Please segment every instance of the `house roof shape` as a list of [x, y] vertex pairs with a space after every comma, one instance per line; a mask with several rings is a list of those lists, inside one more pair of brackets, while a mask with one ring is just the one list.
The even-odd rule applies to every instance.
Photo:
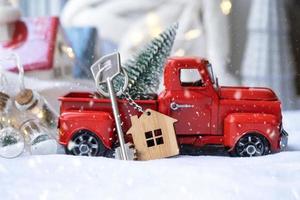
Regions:
[[[165, 125], [169, 126], [178, 121], [178, 120], [161, 113], [150, 109], [146, 109], [144, 113], [138, 118], [138, 116], [137, 115], [133, 116], [131, 116], [131, 121], [132, 125], [130, 129], [128, 130], [126, 134], [135, 134], [140, 132], [140, 130], [149, 130], [149, 131], [153, 130], [154, 127], [155, 129], [155, 125]], [[141, 127], [141, 123], [138, 122], [144, 121], [145, 119], [147, 122], [148, 123], [143, 123], [143, 127]]]

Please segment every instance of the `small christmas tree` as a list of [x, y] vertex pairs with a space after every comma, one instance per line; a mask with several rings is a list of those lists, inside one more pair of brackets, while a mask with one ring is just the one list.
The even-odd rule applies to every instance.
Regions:
[[[123, 67], [127, 73], [129, 78], [129, 82], [128, 87], [124, 93], [127, 93], [134, 99], [146, 98], [146, 94], [152, 93], [156, 93], [159, 86], [166, 58], [170, 55], [178, 26], [177, 23], [168, 28], [157, 37], [155, 38], [131, 59], [124, 63]], [[120, 76], [113, 81], [115, 90], [117, 90], [122, 87], [123, 83], [123, 78]]]

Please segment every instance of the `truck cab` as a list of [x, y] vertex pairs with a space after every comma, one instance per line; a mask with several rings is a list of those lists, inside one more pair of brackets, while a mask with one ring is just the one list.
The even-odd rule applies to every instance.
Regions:
[[[280, 150], [285, 145], [282, 140], [286, 141], [286, 134], [282, 128], [282, 119], [280, 102], [274, 92], [268, 88], [252, 87], [220, 87], [217, 80], [214, 76], [211, 64], [207, 60], [198, 58], [175, 58], [168, 59], [165, 67], [164, 78], [165, 91], [161, 93], [158, 100], [159, 104], [159, 111], [178, 120], [175, 126], [176, 133], [180, 144], [192, 144], [193, 146], [216, 145], [221, 145], [229, 149], [232, 154], [238, 154], [239, 156], [260, 154], [263, 155], [271, 151], [275, 152]], [[246, 146], [240, 150], [249, 147], [248, 152], [236, 152], [238, 144]], [[265, 147], [259, 152], [253, 152], [256, 148], [255, 143]], [[245, 138], [252, 141], [244, 143], [240, 142]]]
[[217, 125], [217, 120], [219, 100], [217, 86], [215, 89], [215, 83], [211, 66], [207, 61], [195, 58], [188, 58], [184, 59], [180, 58], [169, 59], [165, 69], [165, 73], [164, 82], [165, 90], [159, 97], [159, 110], [164, 113], [176, 119], [180, 119], [175, 125], [177, 135], [192, 135], [196, 134], [201, 135], [213, 135], [217, 134], [216, 127], [212, 126], [213, 124]]

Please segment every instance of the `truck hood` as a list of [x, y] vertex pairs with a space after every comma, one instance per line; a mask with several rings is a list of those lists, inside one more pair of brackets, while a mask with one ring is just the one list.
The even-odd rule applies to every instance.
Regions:
[[245, 100], [260, 100], [271, 101], [278, 100], [277, 96], [276, 95], [272, 90], [268, 88], [256, 87], [220, 87], [220, 98], [223, 99]]

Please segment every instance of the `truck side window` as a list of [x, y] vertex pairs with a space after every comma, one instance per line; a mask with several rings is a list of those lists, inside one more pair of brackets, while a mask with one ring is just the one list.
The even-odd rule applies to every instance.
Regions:
[[180, 80], [181, 86], [186, 87], [200, 87], [204, 86], [201, 76], [198, 70], [199, 69], [180, 69]]

